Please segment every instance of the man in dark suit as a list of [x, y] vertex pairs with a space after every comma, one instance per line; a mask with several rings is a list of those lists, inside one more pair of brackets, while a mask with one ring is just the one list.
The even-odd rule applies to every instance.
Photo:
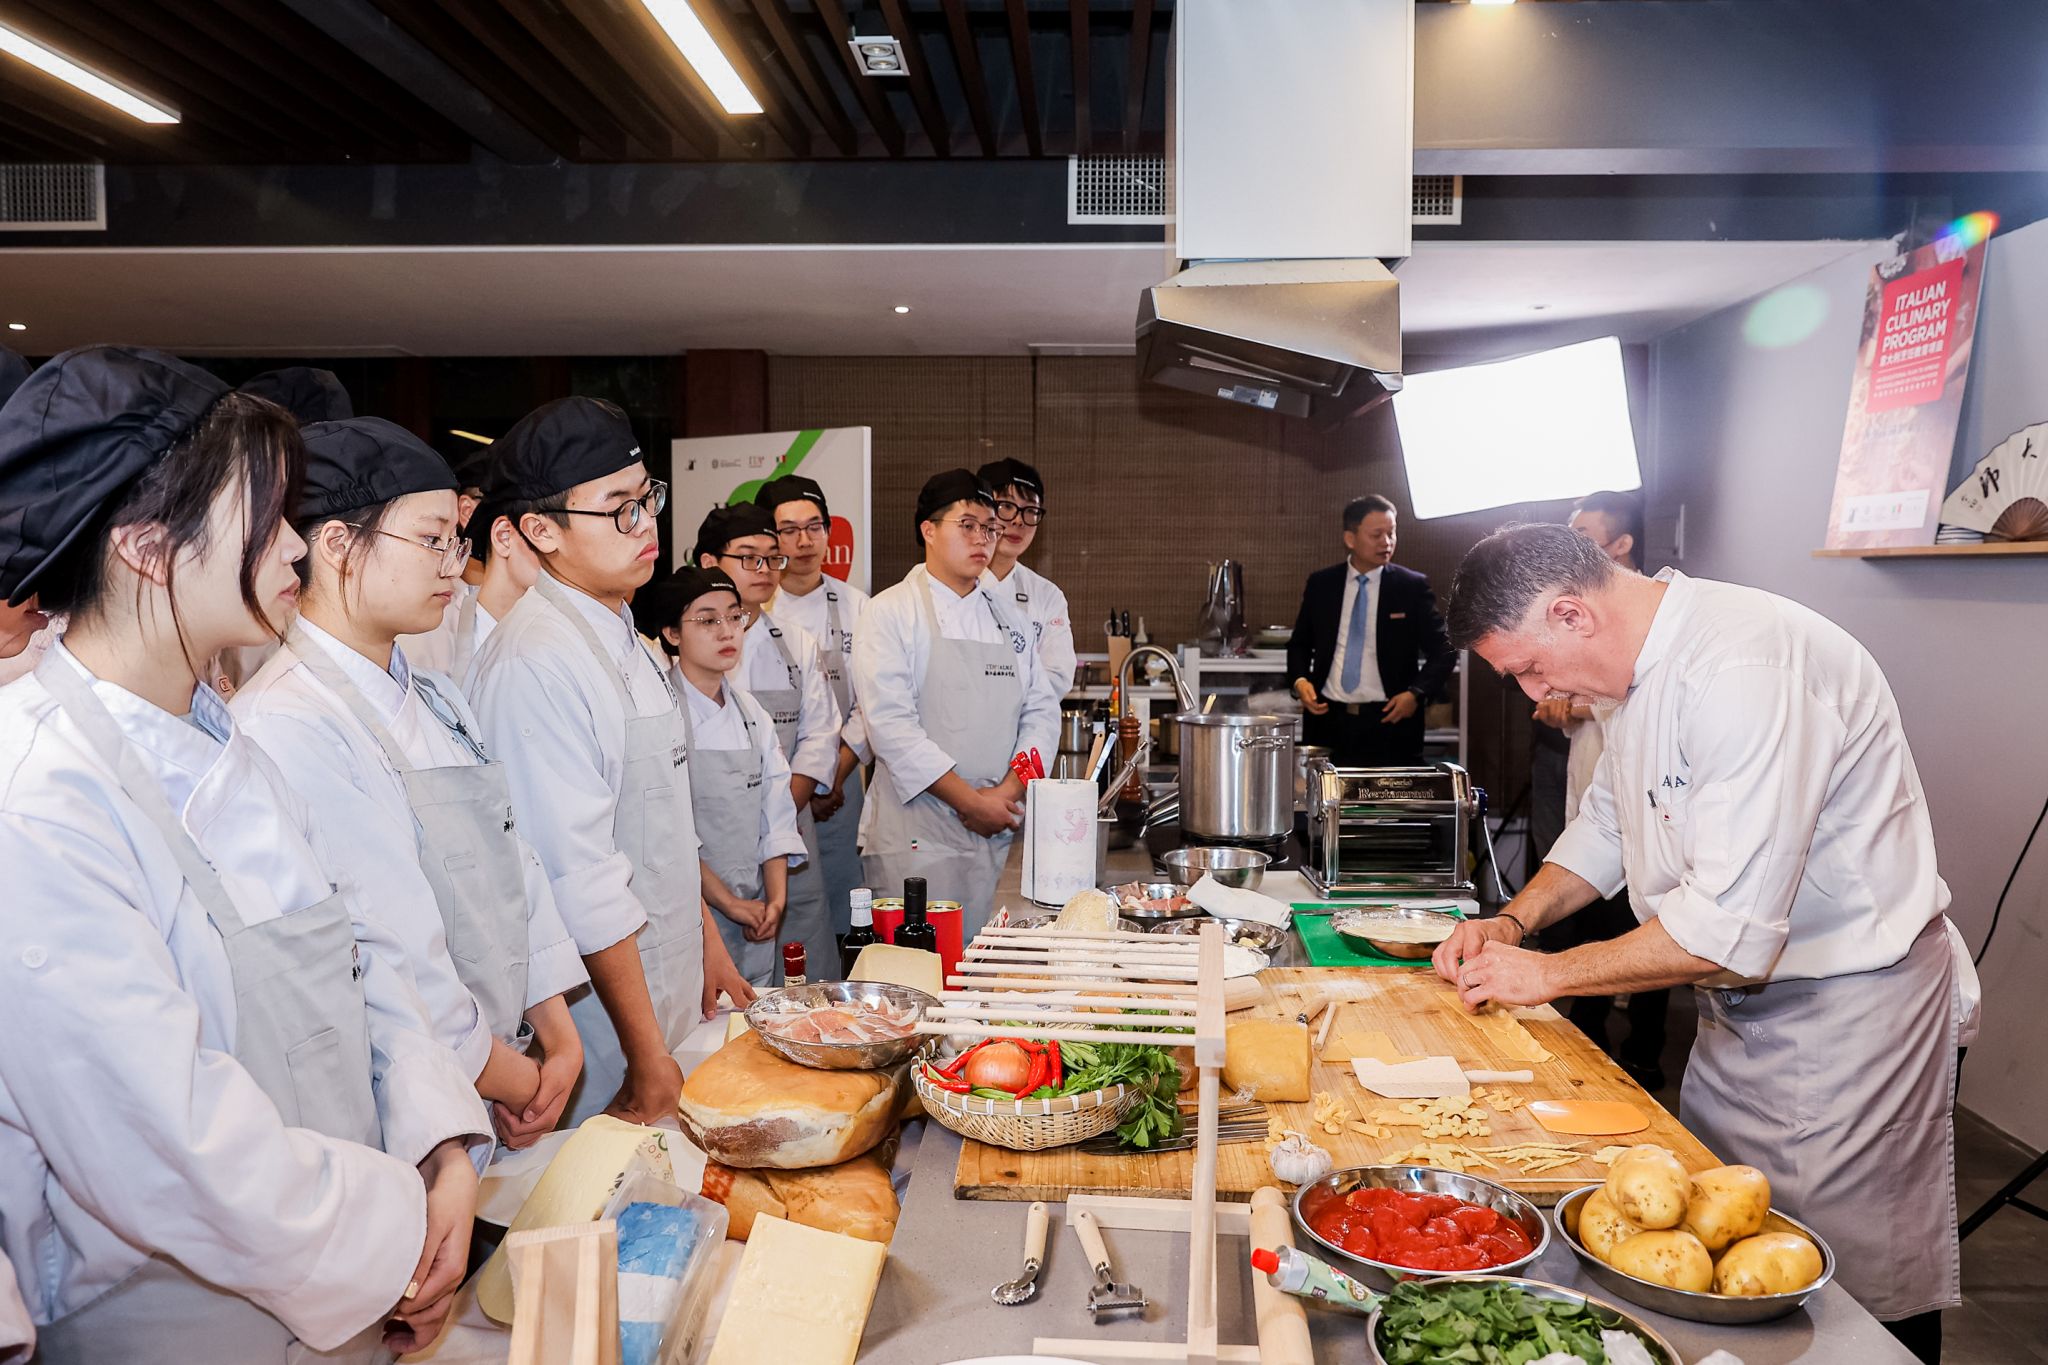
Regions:
[[1343, 534], [1348, 560], [1309, 575], [1288, 649], [1288, 673], [1305, 709], [1304, 743], [1327, 746], [1341, 767], [1405, 766], [1421, 762], [1423, 750], [1423, 707], [1438, 695], [1456, 662], [1427, 577], [1391, 563], [1397, 542], [1397, 516], [1393, 503], [1376, 494], [1353, 499], [1343, 511]]

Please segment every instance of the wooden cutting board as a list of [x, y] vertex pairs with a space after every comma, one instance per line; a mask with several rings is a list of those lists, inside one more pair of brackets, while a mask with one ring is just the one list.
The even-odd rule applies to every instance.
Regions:
[[[1472, 1147], [1523, 1142], [1582, 1143], [1588, 1159], [1528, 1177], [1511, 1167], [1474, 1171], [1548, 1206], [1565, 1193], [1604, 1178], [1605, 1168], [1589, 1160], [1592, 1153], [1609, 1144], [1657, 1143], [1674, 1151], [1690, 1170], [1704, 1169], [1721, 1163], [1577, 1028], [1561, 1017], [1524, 1018], [1521, 1023], [1554, 1060], [1533, 1064], [1500, 1049], [1460, 1007], [1454, 989], [1427, 970], [1331, 969], [1269, 969], [1259, 975], [1268, 998], [1257, 1008], [1271, 1014], [1294, 1008], [1294, 991], [1320, 990], [1345, 1012], [1334, 1028], [1384, 1032], [1405, 1054], [1454, 1056], [1468, 1069], [1534, 1071], [1534, 1083], [1494, 1087], [1527, 1099], [1616, 1100], [1635, 1104], [1651, 1120], [1648, 1129], [1621, 1138], [1576, 1138], [1548, 1133], [1523, 1109], [1491, 1115], [1491, 1136], [1465, 1139]], [[1186, 1197], [1192, 1188], [1193, 1152], [1111, 1157], [1082, 1156], [1071, 1147], [1031, 1153], [1013, 1151], [965, 1141], [956, 1173], [955, 1197], [978, 1200], [1062, 1200], [1072, 1193]], [[1417, 1127], [1395, 1128], [1387, 1140], [1350, 1132], [1332, 1136], [1311, 1125], [1312, 1103], [1268, 1106], [1331, 1153], [1337, 1168], [1384, 1163], [1386, 1157], [1425, 1140]], [[1261, 1141], [1219, 1147], [1218, 1191], [1221, 1198], [1244, 1202], [1258, 1187], [1275, 1182]], [[1316, 1062], [1314, 1090], [1330, 1092], [1362, 1119], [1401, 1102], [1372, 1095], [1357, 1083], [1348, 1064]]]

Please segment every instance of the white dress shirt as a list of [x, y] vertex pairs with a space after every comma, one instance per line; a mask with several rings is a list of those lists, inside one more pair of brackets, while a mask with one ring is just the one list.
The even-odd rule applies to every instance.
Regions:
[[800, 596], [783, 589], [766, 605], [777, 621], [796, 624], [811, 634], [821, 651], [835, 647], [831, 626], [832, 606], [825, 595], [828, 585], [838, 597], [838, 613], [844, 637], [840, 642], [839, 668], [846, 680], [851, 702], [842, 715], [841, 738], [864, 765], [873, 759], [853, 677], [852, 646], [858, 635], [858, 624], [871, 599], [868, 594], [846, 582], [825, 577], [810, 593]]
[[[797, 808], [787, 797], [791, 768], [781, 751], [768, 713], [753, 697], [732, 684], [726, 690], [734, 705], [725, 705], [689, 683], [678, 670], [670, 675], [673, 684], [689, 709], [693, 753], [702, 750], [738, 751], [752, 749], [762, 762], [763, 793], [758, 862], [781, 856], [792, 871], [806, 861], [806, 852], [798, 827]], [[720, 792], [693, 787], [693, 800], [720, 801]]]
[[1052, 581], [1017, 561], [1006, 578], [997, 579], [991, 570], [985, 570], [982, 578], [1008, 613], [1025, 615], [1031, 623], [1032, 636], [1039, 662], [1056, 697], [1063, 697], [1072, 686], [1077, 662], [1069, 604], [1063, 591]]
[[[438, 1036], [476, 1076], [490, 1055], [492, 1037], [449, 952], [436, 896], [420, 864], [419, 830], [400, 777], [375, 739], [339, 696], [313, 675], [288, 643], [234, 697], [231, 708], [242, 726], [272, 758], [326, 829], [329, 844], [353, 867], [375, 912], [404, 944]], [[477, 761], [414, 690], [407, 654], [394, 647], [391, 670], [382, 669], [302, 616], [297, 628], [344, 673], [379, 718], [409, 763], [418, 768], [469, 766]], [[580, 985], [588, 976], [557, 910], [539, 858], [522, 842], [529, 952], [527, 1007]], [[481, 728], [451, 681], [432, 678], [459, 721], [474, 736]]]
[[799, 712], [794, 752], [787, 757], [783, 790], [786, 794], [788, 772], [813, 777], [821, 794], [835, 786], [842, 719], [820, 660], [818, 638], [798, 624], [762, 612], [744, 635], [741, 661], [733, 676], [734, 686], [748, 693], [758, 690], [789, 690], [789, 672], [770, 630], [771, 625], [783, 631], [783, 643], [799, 671]]
[[[452, 1054], [431, 1037], [400, 946], [371, 915], [348, 867], [325, 853], [309, 813], [211, 690], [198, 688], [190, 717], [176, 717], [103, 680], [90, 683], [249, 922], [264, 922], [329, 900], [338, 881], [357, 935], [384, 1152], [284, 1124], [276, 1107], [233, 1056], [237, 1025], [234, 985], [223, 943], [160, 833], [35, 675], [0, 693], [0, 861], [9, 883], [0, 905], [0, 1179], [0, 1236], [36, 1322], [47, 1323], [86, 1305], [161, 1250], [200, 1277], [249, 1298], [305, 1339], [341, 1340], [394, 1303], [404, 1284], [425, 1228], [424, 1190], [413, 1166], [445, 1138], [473, 1138], [488, 1153], [489, 1116]], [[60, 644], [42, 666], [83, 669]]]
[[[624, 774], [625, 717], [616, 685], [568, 618], [547, 599], [529, 591], [479, 649], [466, 688], [483, 728], [485, 750], [504, 761], [521, 829], [546, 868], [557, 908], [581, 956], [587, 957], [634, 935], [647, 919], [631, 888], [633, 864], [613, 840], [613, 822]], [[676, 704], [663, 671], [650, 656], [625, 611], [613, 612], [591, 597], [564, 584], [563, 595], [583, 615], [623, 676], [635, 716], [661, 715]], [[684, 802], [684, 833], [693, 853], [696, 840]], [[687, 767], [680, 772], [687, 791]]]
[[[941, 637], [1003, 644], [1007, 638], [991, 613], [985, 587], [978, 583], [963, 598], [928, 575], [913, 573], [869, 602], [854, 649], [854, 679], [866, 720], [867, 735], [877, 757], [888, 764], [905, 803], [953, 769], [956, 760], [926, 735], [919, 718], [919, 699], [931, 650], [929, 630], [915, 594], [926, 583]], [[1043, 755], [1056, 751], [1060, 705], [1034, 650], [1026, 648], [1017, 655], [1024, 700], [1012, 751], [1038, 747]], [[999, 597], [995, 604], [1018, 629], [1025, 629]]]
[[[1338, 623], [1335, 651], [1329, 673], [1321, 690], [1324, 700], [1352, 704], [1388, 701], [1377, 658], [1377, 626], [1383, 566], [1378, 566], [1362, 574], [1346, 561], [1347, 578]], [[1357, 686], [1349, 690], [1341, 685], [1358, 593], [1362, 587], [1368, 594], [1365, 612], [1367, 631], [1364, 639]]]

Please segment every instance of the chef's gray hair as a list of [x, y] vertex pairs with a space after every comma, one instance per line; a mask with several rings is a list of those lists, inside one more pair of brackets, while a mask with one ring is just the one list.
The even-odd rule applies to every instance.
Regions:
[[1563, 524], [1512, 524], [1485, 537], [1467, 553], [1453, 577], [1446, 617], [1452, 646], [1466, 650], [1488, 635], [1519, 630], [1532, 607], [1541, 599], [1563, 593], [1586, 596], [1605, 588], [1622, 572], [1590, 538]]

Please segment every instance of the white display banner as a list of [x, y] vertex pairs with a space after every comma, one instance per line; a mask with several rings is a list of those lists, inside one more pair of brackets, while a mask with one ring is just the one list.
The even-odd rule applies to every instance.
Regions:
[[816, 481], [827, 496], [832, 523], [825, 572], [866, 592], [872, 592], [870, 560], [871, 428], [853, 427], [682, 439], [672, 441], [673, 564], [685, 562], [702, 518], [715, 507], [750, 501], [765, 481], [798, 473]]

